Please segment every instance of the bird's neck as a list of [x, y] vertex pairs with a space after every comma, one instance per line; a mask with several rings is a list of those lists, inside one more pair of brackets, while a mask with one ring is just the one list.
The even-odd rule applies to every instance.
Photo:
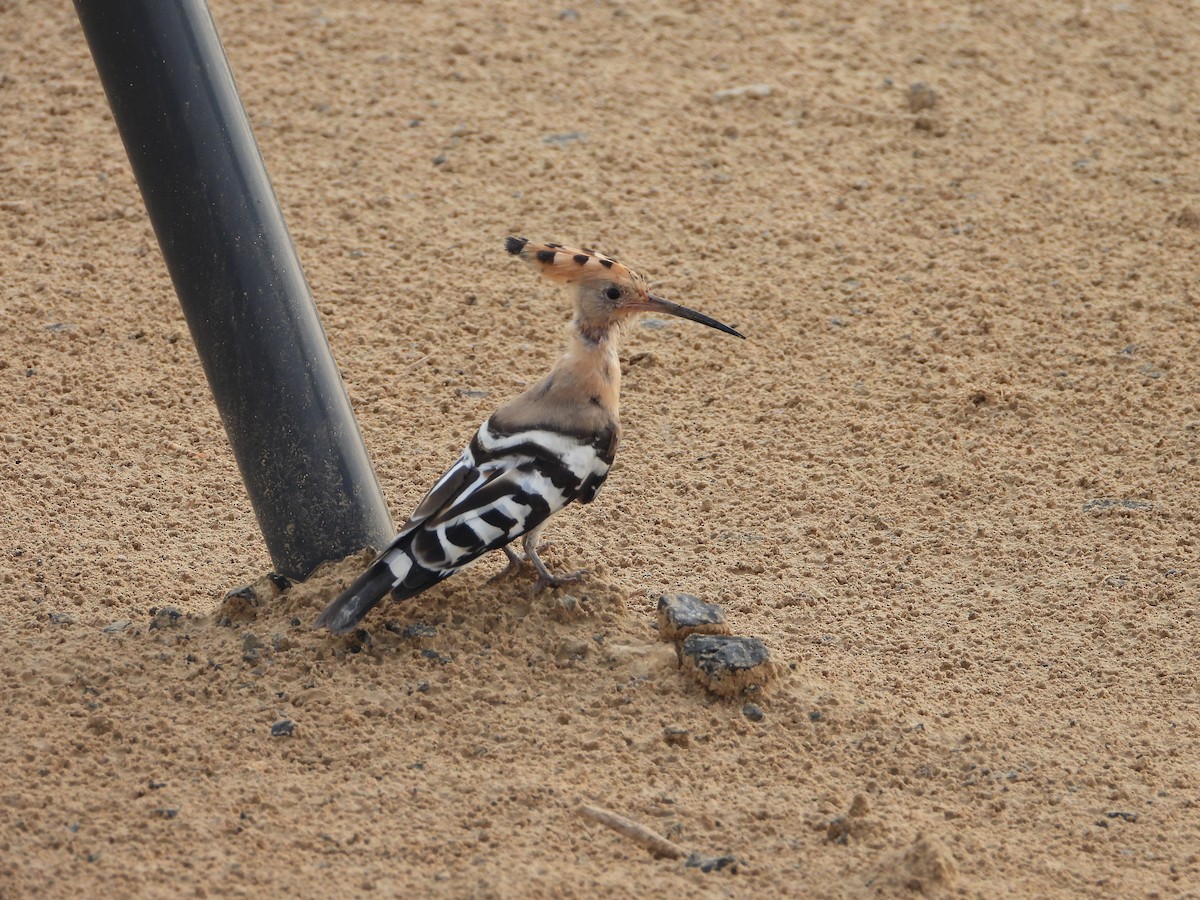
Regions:
[[617, 335], [614, 329], [589, 329], [579, 327], [577, 322], [571, 322], [567, 352], [558, 360], [549, 373], [517, 397], [500, 407], [489, 420], [493, 428], [505, 434], [514, 434], [523, 429], [555, 428], [572, 432], [619, 433], [619, 397], [621, 373], [617, 352]]
[[615, 325], [595, 326], [577, 317], [569, 325], [567, 351], [556, 364], [552, 373], [556, 383], [567, 385], [590, 403], [597, 404], [614, 418], [618, 416], [621, 372], [618, 356], [619, 330]]

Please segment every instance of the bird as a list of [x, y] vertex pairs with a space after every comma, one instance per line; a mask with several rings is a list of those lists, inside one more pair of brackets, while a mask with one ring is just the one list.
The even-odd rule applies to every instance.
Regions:
[[653, 294], [642, 274], [599, 252], [509, 236], [504, 249], [533, 266], [547, 279], [568, 286], [574, 293], [574, 314], [568, 327], [568, 348], [543, 378], [501, 406], [483, 422], [456, 462], [437, 480], [388, 547], [320, 613], [313, 626], [339, 634], [350, 633], [389, 592], [398, 601], [420, 594], [489, 552], [503, 549], [512, 568], [522, 565], [521, 557], [508, 545], [520, 538], [527, 559], [538, 575], [536, 589], [579, 581], [586, 571], [552, 575], [538, 554], [538, 538], [548, 519], [572, 503], [590, 504], [606, 480], [620, 440], [619, 397], [621, 374], [618, 346], [623, 325], [638, 313], [649, 312], [687, 319], [743, 339], [738, 331], [706, 315]]

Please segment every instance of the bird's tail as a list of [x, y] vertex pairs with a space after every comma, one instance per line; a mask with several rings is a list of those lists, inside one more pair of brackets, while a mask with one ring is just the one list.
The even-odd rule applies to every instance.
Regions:
[[384, 599], [393, 586], [403, 581], [413, 567], [413, 561], [404, 548], [394, 546], [379, 556], [356, 580], [323, 610], [314, 623], [314, 628], [326, 627], [335, 634], [343, 634], [352, 630], [370, 611]]
[[419, 561], [414, 555], [412, 532], [401, 533], [393, 545], [383, 552], [356, 580], [322, 611], [314, 623], [314, 628], [326, 627], [335, 634], [344, 634], [355, 628], [363, 618], [391, 592], [395, 600], [402, 600], [421, 593], [455, 572], [460, 566], [445, 568], [434, 568]]

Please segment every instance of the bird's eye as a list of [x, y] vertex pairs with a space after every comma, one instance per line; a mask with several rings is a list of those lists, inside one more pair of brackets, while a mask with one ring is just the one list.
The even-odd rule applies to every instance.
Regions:
[[621, 294], [621, 290], [615, 286], [609, 286], [605, 292], [605, 296], [610, 300], [616, 300], [620, 298]]

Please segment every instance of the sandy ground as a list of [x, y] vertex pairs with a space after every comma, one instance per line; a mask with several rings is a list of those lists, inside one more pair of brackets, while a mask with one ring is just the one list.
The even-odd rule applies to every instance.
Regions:
[[[221, 609], [222, 596], [270, 567], [78, 25], [68, 5], [0, 0], [0, 700], [0, 893], [2, 897], [299, 895], [552, 896], [1200, 896], [1200, 718], [1197, 663], [1200, 250], [1200, 22], [1191, 3], [807, 3], [579, 3], [545, 7], [485, 4], [213, 2], [216, 19], [392, 510], [400, 521], [495, 405], [543, 373], [560, 349], [567, 299], [502, 252], [507, 233], [593, 246], [643, 269], [665, 294], [737, 326], [746, 343], [682, 322], [630, 330], [623, 355], [625, 438], [612, 477], [594, 505], [563, 514], [548, 531], [552, 565], [593, 569], [573, 613], [487, 560], [413, 601], [374, 612], [366, 642], [310, 632], [314, 613], [363, 563], [354, 560], [256, 608]], [[722, 603], [735, 630], [764, 638], [783, 670], [758, 722], [686, 679], [655, 635], [654, 604], [664, 591], [687, 591]], [[736, 872], [688, 869], [578, 815], [581, 802], [619, 812], [701, 854], [736, 856]]]

